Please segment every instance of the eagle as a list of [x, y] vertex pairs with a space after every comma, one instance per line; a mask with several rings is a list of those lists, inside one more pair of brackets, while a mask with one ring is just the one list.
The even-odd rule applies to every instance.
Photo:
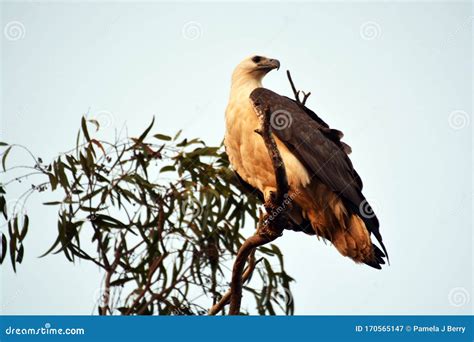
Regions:
[[[313, 111], [306, 107], [303, 103], [278, 94], [261, 86], [263, 77], [272, 70], [280, 68], [279, 60], [257, 55], [253, 55], [243, 60], [233, 71], [229, 101], [226, 110], [226, 131], [224, 143], [229, 160], [238, 177], [245, 186], [258, 194], [264, 201], [269, 200], [276, 189], [276, 180], [271, 160], [263, 140], [256, 132], [261, 126], [255, 107], [262, 106], [269, 110], [272, 134], [285, 166], [290, 190], [288, 194], [292, 201], [289, 217], [289, 226], [284, 228], [306, 233], [330, 242], [342, 255], [350, 258], [357, 263], [364, 263], [379, 270], [388, 257], [379, 229], [379, 222], [372, 208], [362, 193], [362, 181], [348, 156], [351, 151], [350, 146], [341, 141], [342, 132], [332, 128]], [[380, 248], [371, 239], [372, 234], [377, 241]]]

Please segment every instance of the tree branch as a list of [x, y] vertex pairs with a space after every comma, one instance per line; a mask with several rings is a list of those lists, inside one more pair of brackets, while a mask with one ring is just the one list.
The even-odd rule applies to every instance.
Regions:
[[166, 255], [164, 254], [154, 260], [149, 269], [146, 284], [132, 304], [128, 309], [126, 313], [126, 315], [130, 315], [134, 309], [135, 311], [138, 306], [139, 306], [141, 300], [145, 295], [147, 291], [151, 288], [153, 276], [157, 269], [162, 263]]
[[[262, 259], [255, 261], [255, 249], [250, 255], [248, 261], [248, 265], [243, 273], [242, 280], [242, 284], [246, 283], [251, 277], [256, 266]], [[231, 294], [231, 289], [229, 289], [222, 297], [219, 301], [210, 308], [208, 312], [209, 315], [216, 315], [230, 302]]]
[[[294, 94], [295, 100], [300, 104], [304, 106], [308, 98], [311, 94], [311, 92], [305, 93], [304, 91], [300, 91], [296, 89], [289, 70], [287, 70], [287, 76], [289, 80], [292, 90]], [[303, 95], [303, 100], [300, 100], [300, 93], [304, 94]]]
[[[288, 194], [289, 188], [285, 166], [271, 131], [270, 118], [271, 112], [268, 107], [264, 107], [256, 100], [254, 107], [258, 115], [261, 122], [261, 129], [257, 132], [261, 135], [263, 139], [271, 160], [275, 175], [277, 189], [276, 193], [271, 193], [264, 204], [267, 214], [263, 215], [261, 213], [256, 233], [245, 241], [240, 248], [237, 254], [233, 269], [231, 284], [230, 304], [229, 315], [240, 315], [243, 279], [242, 275], [246, 261], [256, 248], [272, 241], [281, 236], [284, 228], [288, 221], [286, 210], [282, 210], [284, 202]], [[288, 209], [287, 205], [284, 209]]]
[[122, 255], [122, 243], [121, 241], [115, 252], [114, 259], [113, 263], [106, 270], [106, 275], [104, 283], [104, 291], [102, 301], [103, 306], [99, 306], [99, 315], [107, 315], [107, 311], [111, 311], [109, 305], [110, 299], [110, 295], [111, 279], [119, 263], [120, 259]]

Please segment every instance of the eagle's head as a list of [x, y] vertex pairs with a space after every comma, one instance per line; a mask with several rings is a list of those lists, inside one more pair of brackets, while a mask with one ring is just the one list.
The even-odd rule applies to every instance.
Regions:
[[253, 79], [259, 81], [270, 71], [274, 69], [279, 69], [280, 63], [277, 59], [273, 59], [258, 55], [254, 55], [249, 57], [248, 57], [238, 64], [234, 71], [233, 75], [233, 79]]

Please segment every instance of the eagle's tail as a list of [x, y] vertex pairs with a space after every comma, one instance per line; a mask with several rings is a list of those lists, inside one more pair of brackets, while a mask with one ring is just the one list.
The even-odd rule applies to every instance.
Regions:
[[305, 208], [305, 216], [310, 222], [313, 229], [317, 235], [330, 241], [342, 255], [349, 257], [357, 263], [364, 263], [374, 268], [381, 269], [381, 265], [384, 264], [385, 253], [374, 244], [372, 243], [369, 230], [366, 225], [363, 219], [358, 215], [348, 211], [340, 199], [336, 196], [330, 196], [329, 202], [321, 209], [317, 210], [319, 203], [312, 202], [315, 206], [311, 208]]
[[348, 220], [346, 220], [347, 224], [345, 228], [341, 227], [333, 231], [332, 242], [339, 252], [343, 255], [349, 257], [358, 263], [364, 263], [375, 268], [380, 269], [382, 264], [384, 264], [384, 260], [382, 259], [383, 253], [372, 242], [368, 231], [363, 220], [358, 215], [352, 214]]

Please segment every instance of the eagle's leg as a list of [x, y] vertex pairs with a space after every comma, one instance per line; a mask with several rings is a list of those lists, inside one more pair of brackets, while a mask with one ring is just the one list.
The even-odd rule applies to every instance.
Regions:
[[265, 205], [269, 204], [270, 203], [273, 201], [274, 202], [276, 198], [277, 190], [275, 187], [265, 187], [264, 192], [264, 197]]
[[282, 235], [284, 229], [291, 229], [291, 222], [290, 218], [292, 206], [286, 193], [282, 202], [278, 200], [278, 196], [277, 189], [273, 187], [266, 187], [264, 190], [264, 205], [266, 213], [263, 217], [263, 221], [264, 223], [259, 231], [259, 234], [267, 236], [273, 240], [274, 239]]

